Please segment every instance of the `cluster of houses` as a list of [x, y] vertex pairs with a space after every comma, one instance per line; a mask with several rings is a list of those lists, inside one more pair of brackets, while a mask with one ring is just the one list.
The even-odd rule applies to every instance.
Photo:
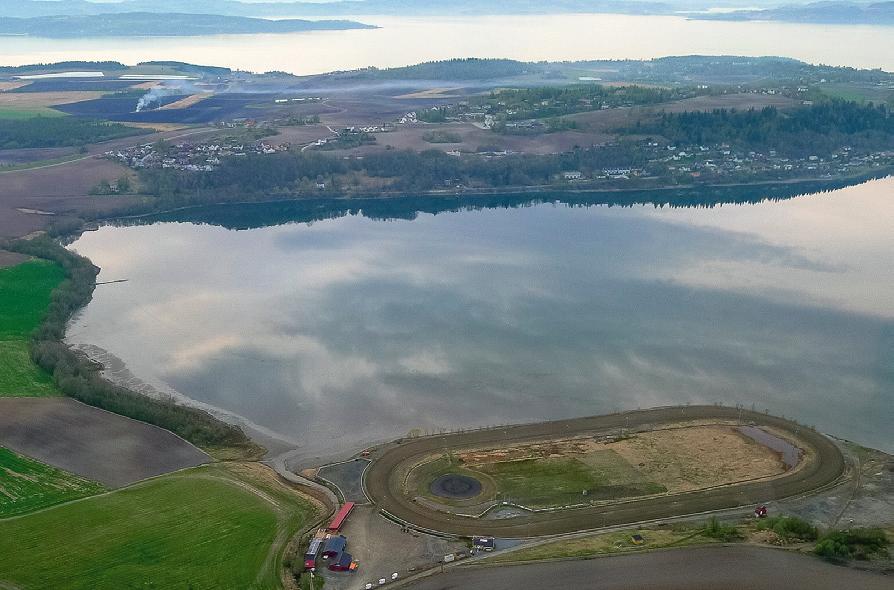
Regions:
[[341, 572], [354, 572], [359, 565], [347, 551], [347, 538], [339, 533], [345, 522], [355, 506], [353, 502], [347, 502], [340, 509], [326, 528], [318, 530], [311, 540], [304, 558], [305, 569], [312, 571], [316, 570], [318, 561], [323, 560], [330, 571]]
[[717, 177], [746, 175], [755, 176], [790, 177], [799, 174], [812, 177], [828, 177], [851, 174], [857, 172], [894, 164], [894, 151], [876, 152], [859, 152], [849, 147], [845, 147], [825, 156], [813, 155], [792, 157], [781, 154], [774, 150], [745, 150], [732, 148], [728, 144], [688, 146], [661, 145], [651, 143], [646, 146], [651, 173], [696, 178], [703, 176]]
[[136, 169], [147, 169], [160, 168], [190, 171], [212, 171], [220, 165], [222, 158], [231, 157], [243, 157], [249, 154], [272, 154], [289, 150], [291, 146], [287, 143], [275, 144], [262, 141], [254, 143], [218, 143], [204, 144], [183, 143], [161, 146], [149, 143], [118, 150], [106, 152], [105, 156]]
[[571, 183], [608, 179], [627, 180], [636, 177], [672, 177], [693, 179], [750, 176], [765, 178], [822, 177], [846, 176], [878, 168], [894, 166], [894, 151], [865, 153], [846, 147], [826, 156], [810, 155], [802, 157], [788, 157], [774, 151], [738, 150], [725, 144], [710, 146], [689, 146], [661, 145], [655, 141], [642, 144], [648, 163], [640, 167], [622, 166], [607, 168], [587, 174], [576, 170], [565, 171], [560, 176], [560, 180]]

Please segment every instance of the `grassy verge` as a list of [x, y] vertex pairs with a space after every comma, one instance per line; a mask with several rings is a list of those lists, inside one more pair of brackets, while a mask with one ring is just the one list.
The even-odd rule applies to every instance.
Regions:
[[62, 164], [80, 159], [86, 156], [80, 153], [75, 153], [57, 158], [36, 161], [20, 164], [5, 166], [0, 166], [0, 174], [20, 171]]
[[221, 588], [280, 588], [281, 553], [290, 536], [314, 516], [314, 507], [300, 495], [276, 482], [245, 471], [245, 467], [216, 464], [158, 478], [122, 490], [0, 523], [0, 578], [24, 590], [30, 588], [108, 589], [137, 588], [204, 589]]
[[[486, 560], [486, 564], [505, 563], [570, 558], [581, 558], [665, 548], [715, 543], [717, 540], [703, 536], [701, 528], [678, 527], [662, 529], [632, 529], [567, 540], [556, 541], [496, 556]], [[633, 541], [633, 535], [640, 535], [643, 543], [639, 544]]]
[[106, 490], [101, 484], [83, 478], [17, 454], [0, 446], [0, 519], [30, 512], [68, 501], [96, 494]]
[[64, 277], [63, 269], [58, 265], [44, 260], [33, 260], [8, 268], [0, 269], [0, 396], [36, 396], [57, 395], [58, 391], [53, 382], [51, 375], [33, 363], [30, 357], [28, 344], [32, 333], [40, 324], [50, 304], [52, 291], [61, 283]]

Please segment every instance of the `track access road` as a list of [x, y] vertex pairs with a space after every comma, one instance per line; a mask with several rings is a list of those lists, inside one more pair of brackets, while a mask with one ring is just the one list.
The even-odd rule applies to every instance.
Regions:
[[[823, 434], [785, 419], [740, 409], [711, 406], [687, 406], [662, 408], [442, 435], [397, 442], [385, 449], [366, 471], [365, 489], [377, 507], [397, 518], [421, 529], [462, 536], [485, 535], [507, 538], [526, 538], [579, 531], [733, 508], [809, 493], [837, 481], [845, 471], [844, 459], [838, 447]], [[402, 492], [403, 479], [410, 468], [432, 454], [491, 445], [496, 446], [539, 440], [614, 433], [622, 428], [632, 430], [656, 428], [689, 420], [734, 420], [777, 428], [788, 433], [805, 447], [804, 465], [790, 473], [776, 478], [663, 496], [655, 496], [603, 505], [550, 512], [533, 513], [513, 518], [489, 520], [451, 514], [422, 506]]]

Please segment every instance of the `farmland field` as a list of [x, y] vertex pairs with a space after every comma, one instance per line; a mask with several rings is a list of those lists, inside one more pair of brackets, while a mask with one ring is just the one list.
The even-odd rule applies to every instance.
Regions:
[[55, 395], [57, 391], [50, 376], [32, 362], [29, 355], [28, 342], [31, 333], [39, 324], [49, 304], [51, 291], [63, 280], [63, 270], [58, 265], [44, 261], [34, 260], [0, 270], [0, 396], [34, 396]]
[[22, 514], [60, 503], [95, 494], [104, 491], [104, 486], [17, 454], [0, 446], [0, 518]]
[[49, 397], [37, 398], [17, 397], [13, 398], [0, 398], [0, 445], [59, 468], [99, 482], [111, 488], [122, 487], [152, 477], [203, 464], [209, 460], [208, 456], [197, 448], [166, 430], [85, 405], [68, 397]]
[[232, 466], [214, 465], [158, 478], [126, 489], [0, 523], [0, 579], [23, 590], [31, 588], [108, 589], [134, 588], [207, 589], [216, 588], [278, 588], [282, 549], [290, 536], [313, 517], [314, 507], [308, 500], [282, 485], [259, 466]]
[[48, 107], [21, 108], [19, 107], [8, 107], [0, 106], [0, 119], [11, 120], [22, 120], [40, 116], [47, 117], [60, 117], [65, 114]]

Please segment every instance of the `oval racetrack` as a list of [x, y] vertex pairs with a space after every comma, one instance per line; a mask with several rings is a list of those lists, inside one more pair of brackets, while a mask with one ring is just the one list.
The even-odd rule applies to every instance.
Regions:
[[[811, 429], [782, 418], [737, 409], [711, 406], [693, 406], [652, 409], [609, 415], [549, 422], [428, 437], [398, 443], [386, 448], [368, 469], [364, 480], [367, 493], [379, 508], [394, 517], [421, 529], [462, 536], [487, 535], [509, 538], [519, 538], [558, 534], [738, 507], [804, 494], [835, 482], [842, 476], [845, 466], [841, 452], [829, 438]], [[655, 496], [598, 506], [545, 513], [534, 513], [517, 518], [487, 520], [451, 514], [428, 508], [402, 493], [403, 479], [410, 468], [432, 454], [459, 449], [613, 432], [621, 428], [649, 428], [683, 421], [712, 419], [736, 420], [774, 427], [790, 433], [810, 447], [802, 467], [789, 474], [776, 478], [664, 496]]]

